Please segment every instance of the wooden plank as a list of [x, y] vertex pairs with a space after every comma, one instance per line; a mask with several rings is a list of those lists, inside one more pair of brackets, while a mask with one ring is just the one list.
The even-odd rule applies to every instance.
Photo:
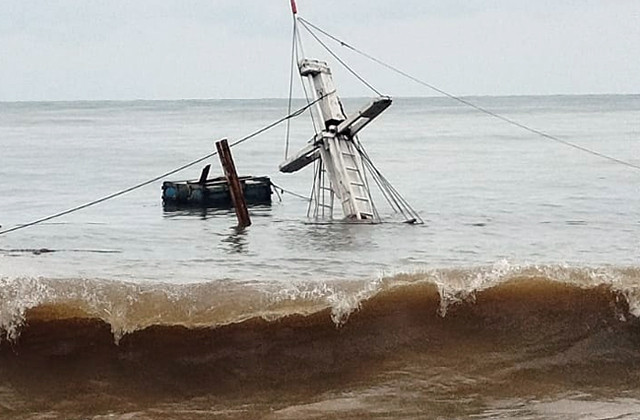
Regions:
[[200, 180], [199, 178], [198, 184], [204, 185], [205, 183], [206, 185], [207, 180], [210, 170], [210, 164], [207, 164], [203, 169], [201, 173]]
[[251, 225], [251, 221], [249, 215], [241, 184], [237, 174], [235, 166], [227, 140], [223, 138], [223, 140], [216, 142], [216, 146], [223, 170], [225, 174], [229, 187], [231, 197], [237, 217], [239, 227], [246, 227]]
[[280, 163], [279, 169], [281, 172], [288, 173], [294, 172], [299, 170], [311, 163], [315, 160], [319, 158], [318, 144], [309, 144], [298, 152], [298, 153], [287, 160], [281, 164]]
[[355, 114], [354, 114], [339, 124], [336, 130], [338, 134], [343, 134], [353, 136], [357, 133], [391, 105], [392, 101], [390, 97], [382, 97], [373, 101], [364, 108]]

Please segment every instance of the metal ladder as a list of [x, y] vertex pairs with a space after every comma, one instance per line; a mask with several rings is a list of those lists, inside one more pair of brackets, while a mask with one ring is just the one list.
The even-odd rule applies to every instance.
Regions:
[[[314, 190], [312, 194], [312, 202], [309, 208], [308, 217], [312, 217], [315, 219], [333, 219], [334, 197], [334, 192], [331, 186], [331, 181], [323, 164], [321, 163], [316, 172], [316, 179], [314, 185]], [[313, 213], [311, 213], [311, 209], [313, 206]]]
[[368, 187], [364, 175], [364, 170], [361, 157], [356, 149], [352, 139], [345, 136], [341, 136], [336, 143], [340, 149], [338, 159], [344, 171], [345, 176], [343, 182], [347, 184], [343, 186], [343, 192], [346, 193], [342, 198], [342, 204], [345, 214], [352, 214], [357, 219], [372, 220], [374, 217], [374, 211]]

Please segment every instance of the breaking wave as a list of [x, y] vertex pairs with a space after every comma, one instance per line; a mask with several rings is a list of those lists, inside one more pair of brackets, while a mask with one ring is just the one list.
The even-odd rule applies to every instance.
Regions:
[[556, 266], [515, 267], [505, 264], [465, 269], [436, 269], [397, 274], [370, 281], [304, 283], [216, 281], [191, 285], [127, 283], [103, 280], [6, 278], [0, 279], [0, 324], [4, 335], [0, 345], [0, 407], [13, 407], [5, 413], [28, 413], [48, 409], [86, 413], [109, 412], [114, 406], [138, 409], [159, 400], [165, 401], [202, 396], [205, 405], [219, 404], [218, 396], [245, 401], [265, 401], [262, 416], [279, 397], [285, 406], [303, 395], [315, 395], [353, 382], [369, 388], [391, 383], [396, 388], [409, 387], [428, 402], [438, 398], [438, 392], [454, 395], [494, 392], [506, 399], [513, 392], [537, 392], [542, 382], [561, 383], [611, 385], [613, 390], [637, 382], [640, 363], [639, 301], [640, 268], [583, 268]]
[[58, 279], [15, 277], [0, 277], [0, 330], [4, 339], [16, 340], [23, 329], [33, 322], [47, 322], [77, 319], [92, 319], [108, 325], [116, 341], [128, 334], [154, 326], [180, 326], [188, 328], [213, 328], [258, 319], [271, 322], [294, 316], [324, 315], [337, 327], [344, 325], [353, 313], [365, 309], [364, 313], [375, 309], [400, 296], [408, 302], [417, 300], [429, 304], [423, 308], [440, 317], [446, 317], [451, 310], [469, 310], [475, 305], [477, 311], [489, 297], [501, 299], [495, 310], [509, 311], [516, 301], [523, 311], [530, 311], [535, 307], [543, 312], [557, 309], [546, 298], [564, 296], [607, 297], [615, 307], [625, 306], [620, 317], [640, 317], [640, 267], [624, 267], [516, 266], [502, 262], [491, 266], [443, 269], [427, 269], [385, 276], [370, 281], [362, 280], [327, 282], [250, 282], [223, 280], [194, 284], [138, 283], [92, 279]]

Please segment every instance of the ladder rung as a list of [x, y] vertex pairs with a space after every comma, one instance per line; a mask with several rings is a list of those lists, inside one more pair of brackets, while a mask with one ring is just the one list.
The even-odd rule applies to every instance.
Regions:
[[[367, 198], [363, 197], [353, 197], [353, 199], [359, 201], [364, 202], [368, 202], [371, 201]], [[342, 203], [344, 203], [351, 200], [349, 199], [351, 198], [346, 198], [342, 200]]]
[[352, 185], [361, 187], [365, 187], [365, 184], [363, 183], [357, 182], [353, 182], [353, 181], [349, 183]]

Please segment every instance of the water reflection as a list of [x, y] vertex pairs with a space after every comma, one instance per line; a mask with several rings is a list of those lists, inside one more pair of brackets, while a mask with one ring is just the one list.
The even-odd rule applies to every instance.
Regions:
[[241, 254], [247, 252], [248, 244], [248, 228], [236, 226], [231, 229], [231, 233], [222, 239], [223, 247], [226, 252], [233, 254]]
[[[235, 210], [232, 208], [221, 208], [195, 207], [180, 207], [165, 205], [163, 205], [163, 218], [168, 219], [177, 219], [198, 217], [201, 220], [206, 220], [210, 218], [225, 216], [223, 217], [233, 216], [235, 219]], [[248, 206], [249, 212], [251, 217], [271, 217], [272, 206], [268, 205], [262, 205], [258, 205]]]
[[168, 219], [174, 219], [191, 218], [196, 217], [201, 220], [205, 220], [211, 217], [220, 216], [226, 216], [231, 214], [235, 214], [232, 208], [226, 208], [222, 209], [218, 208], [192, 207], [187, 208], [163, 205], [163, 218]]

